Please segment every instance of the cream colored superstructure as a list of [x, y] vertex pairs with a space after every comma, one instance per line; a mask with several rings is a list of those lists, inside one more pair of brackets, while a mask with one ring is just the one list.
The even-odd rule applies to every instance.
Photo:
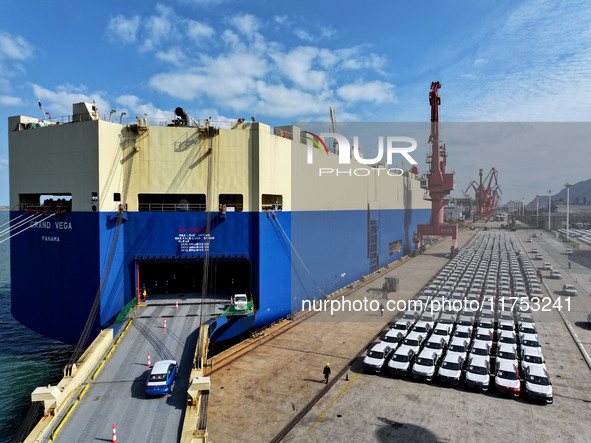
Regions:
[[[72, 195], [72, 211], [139, 211], [139, 194], [196, 195], [207, 195], [207, 211], [218, 211], [220, 194], [242, 195], [244, 211], [258, 212], [269, 208], [269, 198], [279, 195], [279, 205], [283, 211], [365, 210], [370, 209], [429, 209], [431, 204], [422, 198], [424, 194], [415, 175], [405, 170], [401, 176], [389, 176], [383, 168], [378, 175], [376, 168], [353, 162], [349, 165], [338, 165], [338, 155], [315, 153], [312, 166], [306, 162], [307, 148], [299, 128], [292, 126], [281, 127], [273, 133], [270, 127], [261, 123], [233, 123], [231, 129], [220, 129], [218, 134], [212, 134], [203, 127], [148, 125], [141, 118], [131, 126], [98, 119], [98, 114], [90, 116], [92, 105], [76, 104], [73, 110], [89, 110], [86, 119], [48, 127], [28, 128], [36, 119], [21, 116], [9, 118], [11, 209], [22, 209], [23, 195]], [[320, 168], [336, 169], [340, 174], [320, 175]], [[354, 171], [369, 171], [369, 176], [360, 176]], [[263, 202], [263, 195], [267, 195], [267, 201]]]
[[[259, 123], [234, 124], [232, 129], [220, 129], [218, 135], [211, 135], [202, 129], [184, 126], [146, 126], [142, 124], [126, 125], [100, 120], [92, 120], [45, 127], [10, 131], [11, 195], [11, 208], [19, 208], [19, 194], [72, 195], [72, 211], [91, 211], [93, 204], [99, 211], [116, 211], [121, 204], [129, 211], [138, 211], [138, 194], [207, 194], [209, 184], [212, 198], [206, 198], [207, 210], [218, 211], [218, 194], [242, 194], [244, 211], [260, 211], [262, 207], [262, 194], [282, 195], [282, 210], [291, 210], [291, 172], [290, 168], [291, 142], [284, 138], [273, 135], [269, 126]], [[16, 127], [25, 120], [20, 117], [12, 117], [11, 125]], [[91, 199], [94, 192], [98, 199]], [[114, 199], [117, 193], [120, 200]]]

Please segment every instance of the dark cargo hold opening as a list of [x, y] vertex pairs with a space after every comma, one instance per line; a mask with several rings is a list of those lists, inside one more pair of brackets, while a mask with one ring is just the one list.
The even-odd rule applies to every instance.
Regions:
[[[148, 295], [166, 295], [191, 294], [201, 293], [203, 280], [203, 260], [195, 259], [145, 259], [137, 261], [139, 269], [139, 286], [141, 292], [145, 288]], [[236, 293], [246, 293], [250, 297], [252, 293], [252, 263], [246, 259], [223, 259], [210, 257], [207, 296], [209, 298], [227, 298]]]

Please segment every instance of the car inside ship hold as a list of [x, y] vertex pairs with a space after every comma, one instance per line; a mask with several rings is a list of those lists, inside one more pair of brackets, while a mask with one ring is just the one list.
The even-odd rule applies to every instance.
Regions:
[[[172, 295], [182, 293], [202, 293], [204, 263], [202, 259], [177, 259], [156, 258], [137, 261], [140, 290], [146, 289], [147, 295]], [[213, 257], [209, 259], [207, 286], [208, 297], [223, 297], [229, 299], [231, 295], [238, 293], [253, 293], [251, 286], [251, 263], [245, 259], [226, 259]]]

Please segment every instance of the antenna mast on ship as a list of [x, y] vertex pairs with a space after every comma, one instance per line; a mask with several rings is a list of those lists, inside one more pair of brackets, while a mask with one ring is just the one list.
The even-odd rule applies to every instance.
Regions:
[[[336, 133], [336, 119], [334, 111], [332, 107], [333, 106], [329, 106], [329, 110], [330, 114], [332, 131], [334, 133]], [[338, 143], [336, 139], [333, 139], [333, 152], [336, 153], [337, 149]]]
[[39, 107], [42, 112], [42, 120], [45, 120], [45, 113], [41, 102], [38, 94], [36, 94], [36, 99], [37, 97]]

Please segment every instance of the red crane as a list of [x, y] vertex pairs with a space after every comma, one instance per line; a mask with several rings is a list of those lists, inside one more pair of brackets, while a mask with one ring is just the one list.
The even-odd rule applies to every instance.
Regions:
[[417, 242], [419, 246], [423, 246], [424, 236], [434, 236], [441, 237], [452, 236], [452, 254], [457, 245], [457, 238], [458, 230], [457, 225], [444, 224], [444, 200], [455, 187], [455, 172], [446, 172], [447, 154], [445, 144], [440, 144], [439, 135], [439, 118], [438, 107], [442, 103], [437, 90], [441, 88], [441, 83], [437, 81], [431, 83], [431, 89], [429, 93], [429, 101], [431, 108], [431, 131], [428, 142], [432, 145], [431, 153], [427, 155], [426, 161], [429, 165], [429, 172], [423, 175], [421, 179], [421, 188], [425, 189], [425, 199], [432, 201], [431, 223], [427, 225], [417, 225]]
[[[495, 212], [497, 204], [500, 199], [501, 190], [498, 184], [498, 171], [493, 167], [491, 170], [483, 180], [483, 170], [479, 168], [479, 183], [472, 181], [468, 186], [464, 192], [464, 195], [471, 188], [473, 188], [475, 192], [475, 199], [477, 203], [477, 210], [474, 219], [487, 218], [491, 216]], [[488, 185], [484, 186], [488, 180]]]

